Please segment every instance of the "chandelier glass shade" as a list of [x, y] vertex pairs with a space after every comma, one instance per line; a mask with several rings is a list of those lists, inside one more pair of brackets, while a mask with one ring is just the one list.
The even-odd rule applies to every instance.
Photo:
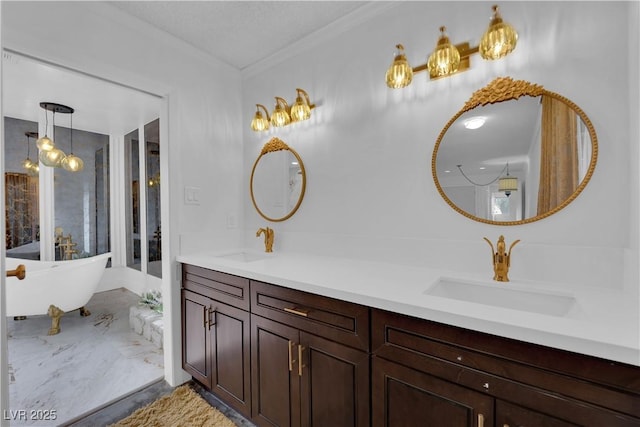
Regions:
[[36, 176], [39, 172], [39, 166], [37, 161], [33, 162], [30, 158], [30, 139], [33, 138], [38, 139], [38, 132], [25, 132], [27, 147], [27, 156], [22, 163], [22, 167], [26, 170], [27, 174], [31, 176]]
[[56, 147], [55, 147], [50, 150], [46, 151], [40, 151], [39, 158], [40, 162], [42, 162], [45, 166], [50, 167], [59, 167], [62, 161], [66, 155], [63, 151]]

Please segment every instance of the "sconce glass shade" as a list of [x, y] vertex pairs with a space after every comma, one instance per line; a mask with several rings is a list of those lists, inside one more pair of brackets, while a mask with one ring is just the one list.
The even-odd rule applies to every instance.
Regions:
[[402, 88], [407, 86], [412, 82], [413, 74], [413, 69], [409, 64], [404, 53], [404, 48], [402, 44], [399, 44], [395, 46], [397, 49], [392, 63], [386, 73], [386, 83], [389, 88]]
[[83, 170], [83, 160], [72, 153], [63, 158], [60, 163], [62, 167], [66, 170], [70, 172], [78, 172]]
[[458, 70], [460, 63], [460, 55], [458, 49], [450, 43], [449, 39], [445, 33], [446, 27], [440, 27], [441, 34], [435, 49], [429, 57], [427, 63], [427, 67], [432, 78], [433, 77], [439, 77], [449, 75], [454, 73]]
[[37, 138], [36, 144], [39, 150], [44, 151], [48, 151], [52, 150], [55, 146], [53, 141], [46, 135], [42, 137], [38, 139]]
[[295, 104], [291, 108], [291, 118], [294, 122], [306, 120], [310, 118], [311, 114], [311, 110], [309, 106], [305, 103], [304, 103], [300, 97], [297, 97]]
[[498, 59], [504, 57], [515, 49], [518, 37], [517, 33], [511, 25], [504, 23], [498, 11], [498, 6], [494, 4], [493, 9], [494, 13], [488, 28], [482, 37], [479, 46], [479, 53], [483, 59], [492, 60]]
[[256, 132], [268, 130], [269, 128], [269, 120], [263, 117], [261, 112], [259, 110], [257, 111], [256, 111], [255, 115], [251, 123], [251, 129]]
[[65, 156], [65, 153], [61, 150], [55, 147], [48, 151], [40, 151], [39, 158], [42, 163], [46, 166], [51, 167], [59, 167], [61, 163]]
[[276, 104], [273, 111], [271, 115], [271, 123], [273, 126], [280, 127], [288, 125], [291, 121], [288, 111], [288, 105], [285, 100], [279, 97], [276, 97]]
[[499, 186], [498, 191], [506, 192], [505, 193], [508, 198], [512, 191], [518, 191], [518, 181], [517, 177], [507, 175], [507, 176], [503, 177], [499, 179]]

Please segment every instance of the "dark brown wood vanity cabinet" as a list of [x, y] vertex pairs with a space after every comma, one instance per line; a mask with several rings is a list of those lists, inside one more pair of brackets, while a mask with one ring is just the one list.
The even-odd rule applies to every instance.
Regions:
[[183, 369], [204, 386], [221, 397], [224, 401], [246, 417], [251, 417], [250, 372], [250, 324], [249, 301], [249, 280], [244, 278], [189, 265], [183, 265], [182, 298]]
[[252, 420], [259, 426], [302, 427], [365, 427], [370, 425], [369, 350], [369, 309], [363, 306], [259, 282], [251, 281], [251, 306], [252, 398]]
[[372, 427], [440, 426], [509, 427], [521, 426], [538, 427], [596, 426], [601, 427], [640, 426], [640, 368], [633, 366], [504, 338], [374, 309], [372, 315]]

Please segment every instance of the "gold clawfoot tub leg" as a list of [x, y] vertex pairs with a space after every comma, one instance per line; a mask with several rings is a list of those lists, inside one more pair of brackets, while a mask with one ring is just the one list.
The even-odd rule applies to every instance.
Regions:
[[82, 317], [86, 317], [91, 315], [91, 312], [83, 306], [79, 310], [79, 312]]
[[64, 315], [64, 311], [54, 305], [50, 305], [48, 310], [48, 314], [52, 319], [52, 325], [47, 335], [57, 335], [60, 331], [60, 318]]

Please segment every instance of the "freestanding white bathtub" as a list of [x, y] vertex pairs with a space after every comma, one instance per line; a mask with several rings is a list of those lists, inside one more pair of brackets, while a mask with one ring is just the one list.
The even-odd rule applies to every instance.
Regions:
[[103, 274], [107, 261], [111, 254], [107, 253], [96, 256], [67, 261], [41, 261], [6, 257], [6, 270], [15, 270], [20, 263], [26, 267], [26, 276], [23, 280], [19, 280], [15, 277], [6, 277], [6, 304], [7, 316], [17, 317], [47, 314], [52, 317], [52, 327], [49, 331], [49, 335], [57, 334], [60, 330], [59, 326], [60, 318], [64, 313], [79, 309], [81, 315], [86, 316], [90, 314], [84, 307], [96, 290]]

